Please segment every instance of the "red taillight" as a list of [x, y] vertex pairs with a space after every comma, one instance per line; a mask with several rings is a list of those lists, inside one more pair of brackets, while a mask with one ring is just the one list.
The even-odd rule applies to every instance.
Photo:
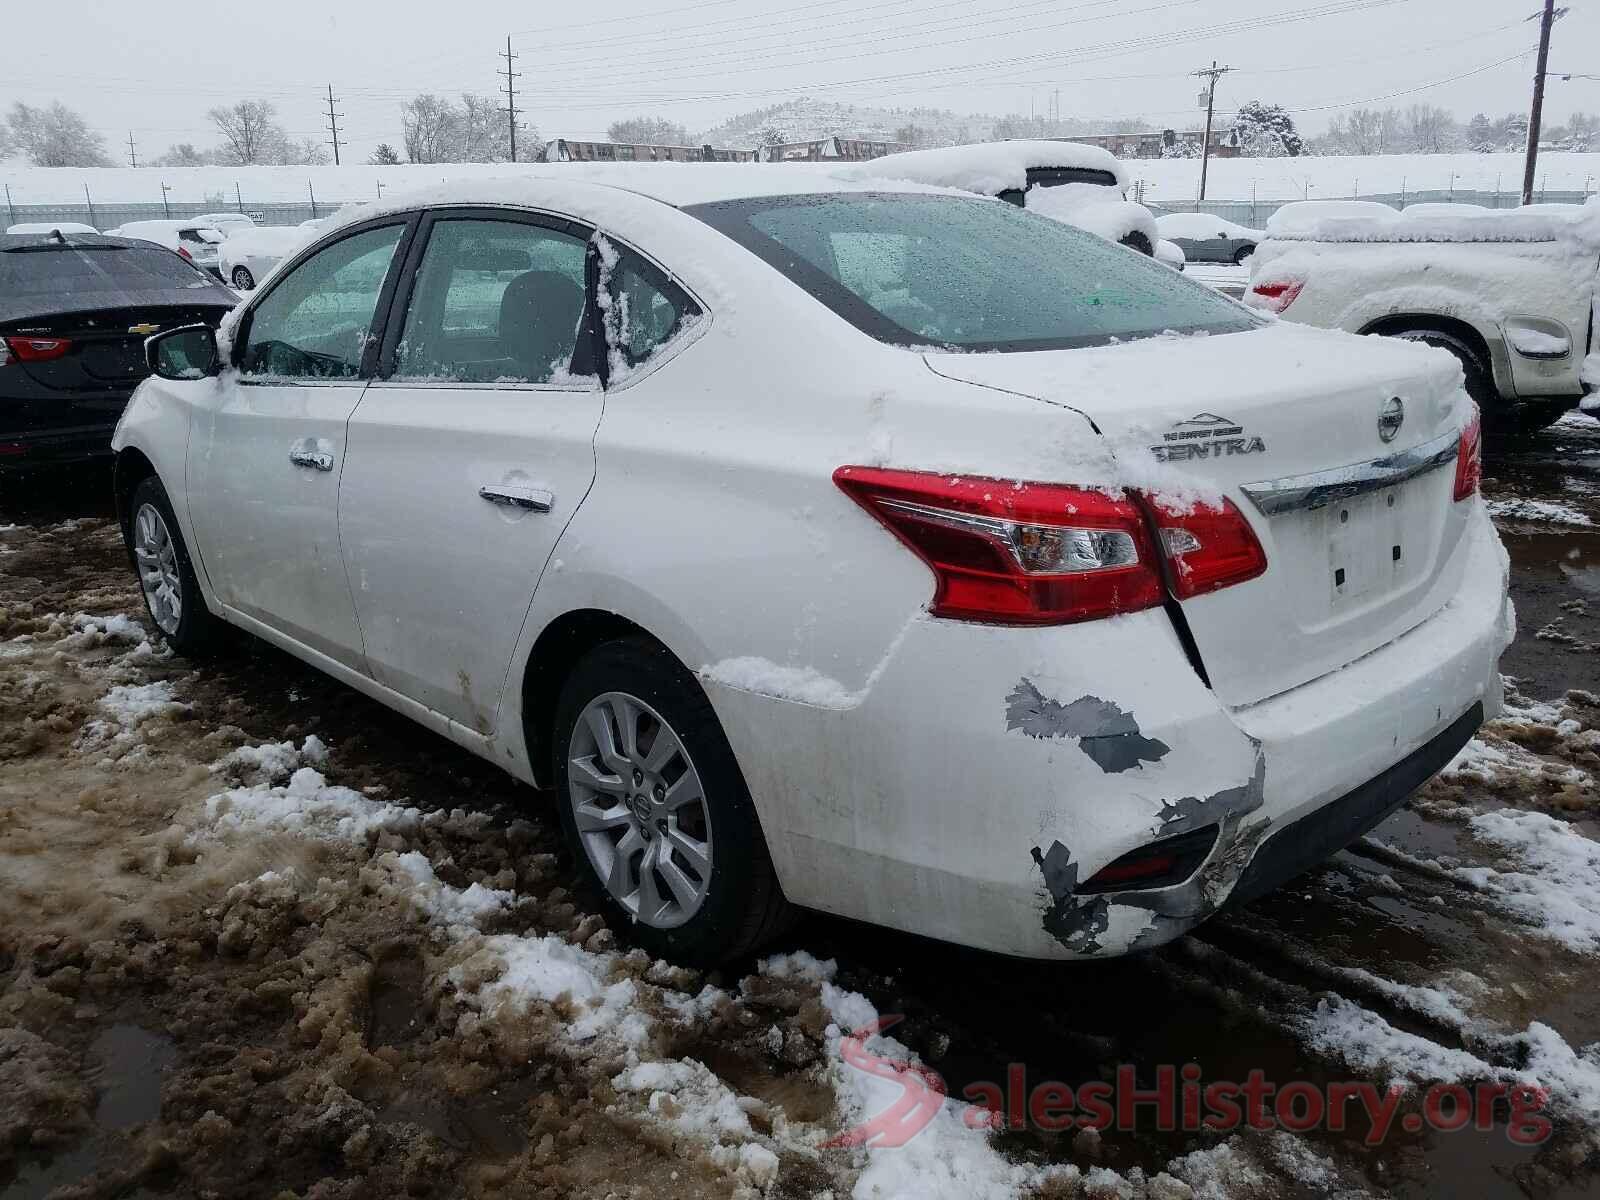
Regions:
[[70, 351], [72, 344], [70, 339], [12, 336], [4, 339], [6, 346], [15, 358], [23, 362], [33, 362], [46, 361], [62, 357]]
[[184, 247], [180, 245], [177, 249], [178, 254], [187, 261], [193, 262], [192, 254]]
[[1481, 416], [1475, 403], [1471, 418], [1463, 429], [1459, 444], [1454, 489], [1454, 500], [1459, 501], [1469, 498], [1478, 491], [1481, 477]]
[[1304, 280], [1277, 280], [1254, 284], [1247, 295], [1247, 302], [1252, 306], [1280, 315], [1290, 306], [1300, 293], [1304, 285]]
[[1247, 519], [1231, 501], [1223, 497], [1220, 506], [1199, 504], [1185, 514], [1154, 504], [1164, 549], [1172, 568], [1172, 586], [1179, 600], [1198, 596], [1257, 577], [1267, 570], [1266, 554]]
[[1163, 591], [1145, 522], [1137, 506], [1125, 497], [1069, 486], [863, 467], [839, 467], [834, 482], [931, 566], [937, 581], [930, 612], [937, 616], [1004, 624], [1034, 625], [1071, 623], [1142, 610], [1163, 603]]

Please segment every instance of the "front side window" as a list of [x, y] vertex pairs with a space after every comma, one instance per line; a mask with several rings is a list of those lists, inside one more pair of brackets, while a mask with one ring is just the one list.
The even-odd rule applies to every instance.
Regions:
[[602, 238], [598, 240], [601, 258], [604, 313], [608, 347], [621, 361], [612, 367], [634, 367], [644, 362], [701, 312], [694, 302], [663, 273], [631, 251], [616, 246]]
[[359, 377], [363, 355], [371, 335], [374, 313], [405, 226], [398, 224], [363, 231], [338, 241], [297, 266], [252, 310], [241, 370], [246, 377], [298, 379], [334, 379]]
[[393, 379], [481, 383], [506, 382], [557, 383], [569, 375], [585, 306], [585, 240], [567, 233], [525, 222], [484, 219], [447, 219], [433, 226], [407, 309]]
[[694, 206], [686, 210], [746, 247], [857, 327], [885, 343], [979, 351], [1024, 351], [1093, 345], [1172, 332], [1228, 333], [1257, 327], [1261, 322], [1219, 295], [1163, 265], [1076, 228], [994, 201], [944, 196], [858, 193], [767, 197]]

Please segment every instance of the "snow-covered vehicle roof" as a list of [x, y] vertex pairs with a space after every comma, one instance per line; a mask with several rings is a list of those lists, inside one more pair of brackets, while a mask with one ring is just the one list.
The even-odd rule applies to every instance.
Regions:
[[1417, 205], [1400, 212], [1382, 203], [1359, 201], [1317, 201], [1292, 203], [1279, 209], [1267, 222], [1268, 236], [1282, 241], [1340, 242], [1541, 242], [1576, 241], [1591, 247], [1600, 247], [1600, 198], [1581, 206], [1535, 205], [1511, 209], [1488, 209], [1451, 205]]
[[74, 222], [24, 222], [9, 226], [4, 232], [11, 235], [38, 234], [47, 234], [58, 231], [64, 234], [94, 234], [100, 232], [90, 225]]
[[1110, 153], [1098, 147], [1072, 142], [1041, 140], [1017, 140], [905, 152], [856, 164], [835, 173], [837, 178], [888, 179], [954, 188], [989, 195], [1028, 188], [1028, 171], [1052, 168], [1070, 168], [1110, 172], [1115, 178], [1118, 191], [1126, 189], [1130, 181], [1125, 166]]
[[1260, 240], [1266, 236], [1266, 231], [1250, 228], [1214, 215], [1199, 213], [1173, 213], [1157, 216], [1156, 221], [1161, 234], [1165, 238], [1183, 238], [1191, 240], [1205, 240], [1224, 235], [1233, 238]]

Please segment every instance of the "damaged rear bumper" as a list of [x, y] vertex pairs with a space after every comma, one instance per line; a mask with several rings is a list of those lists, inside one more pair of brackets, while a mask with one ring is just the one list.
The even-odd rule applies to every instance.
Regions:
[[[919, 934], [1017, 956], [1062, 959], [1115, 955], [1160, 945], [1192, 928], [1227, 902], [1245, 878], [1253, 891], [1272, 887], [1364, 832], [1363, 821], [1384, 816], [1500, 707], [1498, 658], [1512, 634], [1505, 555], [1480, 505], [1470, 522], [1463, 587], [1457, 599], [1401, 638], [1338, 671], [1244, 709], [1226, 709], [1192, 671], [1166, 614], [1158, 609], [1089, 624], [1042, 629], [983, 627], [921, 617], [912, 621], [855, 705], [837, 710], [708, 689], [750, 785], [785, 893], [798, 904]], [[1084, 891], [1098, 871], [1152, 842], [1210, 829], [1217, 835], [1202, 865], [1180, 883], [1142, 890]]]

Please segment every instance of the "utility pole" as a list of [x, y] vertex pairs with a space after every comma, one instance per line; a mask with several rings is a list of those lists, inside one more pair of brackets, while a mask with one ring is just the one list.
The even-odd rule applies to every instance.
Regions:
[[506, 79], [503, 91], [507, 98], [507, 106], [505, 110], [508, 120], [510, 161], [514, 163], [517, 159], [516, 136], [516, 124], [515, 79], [521, 75], [513, 70], [513, 64], [517, 56], [512, 53], [512, 38], [508, 35], [506, 42], [506, 51], [501, 55], [506, 61], [506, 68], [502, 71], [496, 71]]
[[[1541, 131], [1542, 111], [1551, 29], [1558, 15], [1554, 0], [1545, 0], [1540, 18], [1540, 37], [1528, 129], [1521, 203], [1525, 205], [1532, 203], [1539, 140]], [[1563, 16], [1567, 10], [1563, 7], [1558, 13]]]
[[1194, 74], [1207, 80], [1205, 95], [1206, 119], [1202, 145], [1202, 165], [1198, 201], [1203, 202], [1206, 194], [1208, 165], [1214, 109], [1214, 97], [1217, 80], [1232, 69], [1231, 67], [1219, 67], [1215, 59], [1210, 68], [1201, 69]]
[[127, 141], [130, 165], [133, 169], [138, 167], [134, 134], [130, 130]]
[[339, 137], [338, 118], [343, 114], [335, 110], [335, 97], [330, 83], [327, 88], [327, 118], [331, 134], [331, 142], [335, 165], [340, 166], [340, 148], [343, 143]]

